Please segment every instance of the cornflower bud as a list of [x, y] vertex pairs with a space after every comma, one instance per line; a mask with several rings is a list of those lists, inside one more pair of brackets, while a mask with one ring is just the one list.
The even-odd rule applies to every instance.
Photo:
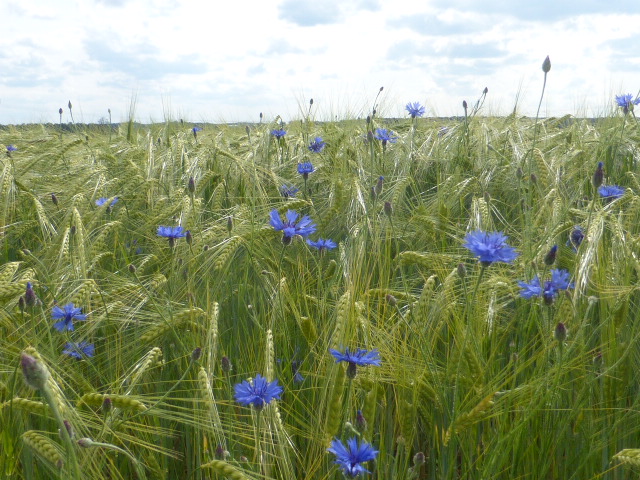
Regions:
[[544, 258], [544, 262], [547, 266], [551, 266], [555, 261], [556, 260], [558, 247], [557, 245], [553, 245]]
[[22, 352], [21, 355], [21, 365], [25, 382], [30, 387], [37, 390], [45, 388], [49, 374], [46, 368], [42, 363], [32, 356]]
[[554, 336], [557, 341], [561, 343], [565, 341], [567, 337], [567, 329], [563, 322], [559, 322], [556, 326], [554, 332]]
[[543, 62], [542, 67], [542, 69], [545, 74], [549, 72], [551, 68], [551, 64], [549, 56], [547, 56]]

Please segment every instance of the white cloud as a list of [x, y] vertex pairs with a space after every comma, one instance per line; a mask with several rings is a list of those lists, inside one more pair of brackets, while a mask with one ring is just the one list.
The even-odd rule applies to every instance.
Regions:
[[291, 0], [201, 3], [195, 0], [74, 0], [19, 2], [12, 0], [0, 4], [0, 16], [6, 19], [0, 39], [0, 58], [5, 68], [0, 80], [0, 122], [57, 121], [57, 110], [71, 99], [83, 121], [96, 121], [110, 107], [116, 120], [125, 120], [132, 95], [137, 95], [137, 114], [141, 120], [161, 120], [171, 108], [198, 121], [255, 120], [261, 110], [268, 119], [280, 113], [288, 122], [312, 96], [318, 116], [366, 115], [381, 84], [386, 86], [379, 104], [383, 114], [403, 116], [406, 101], [426, 102], [440, 115], [458, 114], [462, 98], [472, 102], [487, 85], [492, 113], [508, 113], [519, 93], [522, 113], [534, 114], [542, 81], [541, 62], [549, 54], [553, 63], [547, 87], [546, 114], [574, 113], [576, 105], [586, 105], [589, 112], [602, 112], [611, 105], [614, 93], [637, 91], [640, 86], [640, 53], [636, 50], [639, 38], [632, 27], [640, 22], [640, 3], [624, 0], [611, 5], [589, 0], [559, 2], [440, 0], [419, 4], [412, 0], [381, 1], [359, 0], [355, 2]]

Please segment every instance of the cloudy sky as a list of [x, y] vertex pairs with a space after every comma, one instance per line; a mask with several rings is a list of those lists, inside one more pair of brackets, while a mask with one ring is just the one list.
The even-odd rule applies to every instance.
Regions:
[[257, 121], [260, 111], [270, 120], [279, 114], [286, 122], [300, 117], [313, 97], [316, 119], [366, 117], [381, 86], [378, 110], [383, 116], [403, 116], [405, 103], [418, 101], [426, 105], [429, 116], [460, 115], [462, 99], [473, 105], [485, 87], [489, 90], [484, 112], [488, 114], [509, 114], [517, 103], [520, 114], [535, 115], [543, 79], [541, 64], [548, 54], [552, 64], [542, 111], [543, 115], [600, 115], [612, 112], [614, 94], [640, 91], [640, 2], [636, 0], [482, 0], [237, 0], [233, 1], [157, 0], [3, 0], [0, 5], [2, 32], [0, 44], [0, 123], [58, 122], [58, 108], [64, 107], [63, 121], [69, 120], [67, 102], [72, 102], [75, 121], [96, 122], [111, 109], [114, 121], [126, 120], [134, 98], [136, 119], [143, 122], [182, 118], [190, 122]]

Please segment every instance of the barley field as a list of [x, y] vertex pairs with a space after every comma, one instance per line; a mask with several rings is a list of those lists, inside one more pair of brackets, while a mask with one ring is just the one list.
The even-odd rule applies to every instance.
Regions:
[[368, 117], [315, 122], [313, 101], [300, 119], [265, 119], [250, 125], [194, 124], [172, 120], [145, 126], [131, 121], [117, 125], [46, 124], [1, 127], [0, 173], [0, 477], [10, 479], [380, 479], [631, 479], [640, 475], [640, 176], [640, 129], [633, 112], [634, 96], [612, 98], [611, 114], [597, 119], [484, 116], [482, 107], [486, 91], [450, 119], [425, 118], [419, 104], [408, 103], [406, 119], [386, 119], [372, 111]]

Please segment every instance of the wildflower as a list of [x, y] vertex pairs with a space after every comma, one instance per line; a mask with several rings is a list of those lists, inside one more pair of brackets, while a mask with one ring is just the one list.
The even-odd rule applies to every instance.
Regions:
[[304, 382], [304, 376], [299, 372], [300, 362], [296, 360], [292, 360], [291, 363], [291, 368], [293, 376], [293, 382], [297, 384]]
[[551, 280], [541, 285], [539, 277], [536, 275], [530, 283], [519, 281], [518, 284], [522, 289], [520, 295], [522, 298], [529, 299], [535, 297], [542, 297], [546, 304], [550, 305], [555, 299], [560, 290], [567, 290], [574, 287], [574, 284], [570, 282], [570, 275], [568, 271], [563, 269], [553, 269], [551, 272]]
[[69, 356], [76, 358], [80, 360], [86, 357], [90, 358], [94, 356], [94, 344], [82, 341], [77, 343], [69, 342], [66, 343], [62, 353]]
[[14, 146], [16, 145], [11, 144], [6, 146], [6, 150], [7, 156], [11, 157], [11, 153], [15, 151], [17, 151], [17, 147]]
[[378, 128], [375, 133], [374, 137], [382, 142], [383, 147], [386, 147], [387, 142], [392, 143], [396, 143], [398, 137], [394, 133], [394, 132], [386, 129]]
[[67, 330], [74, 331], [73, 320], [86, 321], [86, 314], [82, 314], [82, 309], [74, 307], [74, 303], [70, 303], [61, 308], [55, 304], [52, 310], [52, 318], [61, 320], [52, 326], [57, 330], [61, 332]]
[[337, 438], [332, 441], [331, 446], [327, 451], [336, 455], [335, 463], [339, 465], [345, 475], [349, 477], [355, 477], [362, 473], [371, 473], [360, 464], [376, 458], [378, 451], [374, 450], [373, 446], [364, 441], [358, 443], [357, 437], [353, 437], [348, 440], [346, 446]]
[[235, 385], [234, 388], [235, 393], [234, 398], [240, 403], [247, 406], [252, 404], [256, 409], [260, 410], [274, 399], [279, 399], [283, 389], [276, 380], [269, 382], [258, 373], [253, 381], [254, 382], [244, 381]]
[[361, 410], [357, 410], [355, 425], [356, 430], [361, 434], [366, 430], [367, 426], [367, 422]]
[[36, 390], [45, 388], [49, 374], [48, 371], [41, 361], [22, 351], [21, 356], [21, 366], [25, 383], [30, 387]]
[[281, 195], [285, 198], [290, 198], [295, 197], [295, 195], [299, 190], [298, 188], [284, 184], [280, 187], [280, 191]]
[[304, 162], [302, 163], [298, 163], [297, 165], [297, 169], [298, 173], [302, 175], [305, 180], [307, 179], [309, 174], [313, 172], [314, 172], [314, 168], [311, 162]]
[[408, 103], [405, 108], [412, 118], [421, 117], [425, 114], [425, 107], [419, 104], [421, 103], [415, 101], [412, 105], [412, 103]]
[[364, 366], [371, 365], [380, 366], [381, 362], [378, 350], [376, 349], [369, 351], [363, 349], [359, 349], [355, 352], [350, 352], [349, 348], [347, 348], [344, 353], [334, 349], [330, 349], [330, 353], [336, 358], [336, 363], [344, 361], [348, 363], [347, 372], [347, 376], [352, 379], [355, 378], [357, 366]]
[[223, 371], [223, 372], [228, 373], [233, 369], [232, 365], [228, 357], [224, 355], [221, 359], [221, 367]]
[[601, 186], [603, 182], [604, 177], [603, 162], [598, 162], [597, 167], [593, 175], [592, 179], [592, 183], [595, 189]]
[[312, 152], [316, 153], [320, 153], [324, 148], [326, 144], [321, 137], [315, 137], [314, 141], [309, 144], [308, 149]]
[[159, 226], [157, 230], [157, 235], [163, 237], [168, 238], [170, 247], [173, 247], [175, 244], [175, 239], [182, 238], [186, 236], [186, 232], [183, 232], [183, 227], [181, 226], [172, 227], [166, 226]]
[[543, 62], [542, 67], [542, 69], [545, 74], [549, 72], [551, 68], [551, 64], [549, 56], [547, 56]]
[[555, 261], [556, 260], [558, 247], [557, 245], [553, 245], [544, 258], [544, 262], [547, 266], [551, 266]]
[[640, 104], [640, 97], [633, 99], [633, 94], [625, 94], [621, 95], [616, 95], [615, 99], [619, 107], [623, 108], [623, 113], [626, 114], [631, 110], [633, 110], [633, 106]]
[[[95, 204], [100, 207], [106, 204], [109, 199], [105, 197], [102, 197], [95, 201]], [[118, 197], [114, 197], [109, 206], [112, 207], [119, 201]]]
[[615, 185], [606, 186], [602, 184], [598, 189], [599, 194], [603, 199], [611, 201], [616, 199], [622, 197], [625, 191], [625, 188]]
[[329, 250], [333, 249], [337, 247], [336, 243], [329, 239], [324, 239], [320, 238], [316, 241], [312, 241], [307, 239], [306, 243], [310, 246], [316, 248], [321, 254], [325, 250]]
[[376, 184], [373, 188], [374, 193], [376, 197], [380, 195], [382, 193], [383, 189], [384, 181], [384, 177], [380, 175]]
[[501, 232], [484, 232], [480, 230], [476, 230], [467, 234], [465, 238], [466, 242], [463, 246], [471, 251], [474, 255], [478, 257], [482, 265], [486, 267], [495, 262], [511, 263], [518, 255], [514, 248], [506, 244], [507, 237]]
[[570, 234], [570, 238], [566, 243], [567, 246], [572, 245], [575, 252], [577, 249], [581, 244], [584, 238], [584, 233], [582, 227], [579, 225], [575, 225], [574, 228]]
[[316, 226], [309, 217], [305, 215], [298, 221], [299, 214], [295, 211], [289, 209], [286, 213], [286, 222], [282, 221], [278, 212], [275, 208], [270, 214], [270, 223], [276, 231], [283, 231], [283, 242], [285, 245], [290, 243], [292, 238], [296, 235], [300, 235], [302, 237], [307, 237], [316, 231]]
[[566, 326], [561, 322], [559, 322], [556, 326], [554, 332], [554, 336], [557, 341], [561, 343], [565, 340], [566, 340], [568, 334]]
[[287, 132], [283, 129], [275, 129], [271, 131], [271, 135], [272, 135], [278, 139], [283, 138], [286, 134]]
[[202, 131], [202, 128], [197, 126], [195, 126], [192, 128], [192, 132], [194, 136], [194, 138], [198, 139], [197, 138], [197, 132]]
[[25, 305], [31, 307], [35, 305], [37, 298], [32, 286], [31, 282], [27, 282], [26, 289], [24, 296]]

